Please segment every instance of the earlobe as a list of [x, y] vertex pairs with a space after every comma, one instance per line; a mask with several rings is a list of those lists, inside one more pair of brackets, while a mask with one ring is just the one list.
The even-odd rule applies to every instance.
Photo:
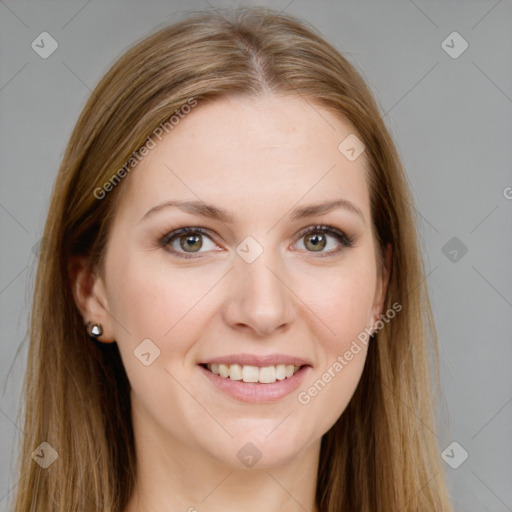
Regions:
[[90, 336], [90, 329], [86, 326], [97, 325], [101, 325], [101, 333], [94, 337], [97, 341], [107, 343], [115, 341], [112, 330], [103, 280], [99, 276], [95, 274], [86, 257], [80, 256], [75, 256], [70, 259], [68, 266], [68, 272], [72, 289], [73, 298], [77, 307], [83, 318], [84, 328]]

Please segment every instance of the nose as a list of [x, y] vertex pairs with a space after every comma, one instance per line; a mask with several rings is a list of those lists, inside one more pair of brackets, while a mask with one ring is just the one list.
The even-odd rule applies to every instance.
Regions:
[[237, 255], [234, 262], [234, 270], [229, 273], [230, 281], [228, 286], [229, 292], [223, 308], [224, 321], [233, 328], [237, 330], [255, 334], [262, 337], [267, 337], [278, 331], [284, 331], [289, 328], [296, 310], [294, 303], [294, 295], [289, 286], [285, 267], [276, 256], [271, 254], [270, 250], [265, 250], [253, 263], [248, 263], [242, 258]]

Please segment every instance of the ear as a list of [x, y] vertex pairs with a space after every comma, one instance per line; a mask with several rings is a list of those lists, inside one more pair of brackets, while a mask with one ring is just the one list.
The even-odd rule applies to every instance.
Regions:
[[388, 243], [386, 247], [385, 262], [380, 276], [378, 277], [372, 313], [372, 327], [375, 325], [383, 311], [386, 294], [391, 270], [392, 248], [391, 244]]
[[108, 306], [104, 281], [91, 267], [87, 258], [80, 256], [75, 256], [70, 259], [68, 266], [68, 272], [71, 282], [73, 297], [76, 305], [84, 320], [84, 326], [89, 322], [94, 323], [101, 323], [103, 330], [103, 334], [96, 339], [104, 343], [110, 343], [115, 341], [111, 317]]

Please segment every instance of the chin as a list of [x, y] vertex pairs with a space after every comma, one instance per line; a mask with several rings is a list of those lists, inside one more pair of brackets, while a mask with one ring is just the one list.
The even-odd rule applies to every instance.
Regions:
[[[240, 433], [232, 438], [226, 435], [224, 440], [211, 447], [211, 437], [209, 440], [210, 446], [205, 447], [220, 463], [234, 469], [273, 469], [291, 463], [311, 445], [301, 436], [292, 434], [289, 429], [278, 434], [271, 429], [265, 428], [265, 434], [256, 435], [255, 430], [248, 430]], [[274, 420], [272, 429], [280, 422]]]

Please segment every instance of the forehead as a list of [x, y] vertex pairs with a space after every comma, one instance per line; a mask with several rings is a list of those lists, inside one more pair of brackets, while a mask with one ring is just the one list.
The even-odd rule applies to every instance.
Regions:
[[269, 206], [270, 202], [278, 202], [282, 208], [302, 202], [309, 203], [322, 199], [344, 198], [356, 203], [367, 217], [369, 205], [366, 175], [366, 160], [364, 152], [355, 161], [350, 161], [339, 149], [340, 142], [356, 132], [351, 124], [311, 101], [300, 97], [267, 95], [253, 98], [224, 98], [198, 105], [185, 115], [161, 141], [155, 140], [156, 144], [131, 173], [123, 193], [125, 205], [141, 210], [149, 208], [159, 201], [174, 199], [199, 200], [228, 207], [231, 203], [234, 210], [242, 206], [247, 211]]

